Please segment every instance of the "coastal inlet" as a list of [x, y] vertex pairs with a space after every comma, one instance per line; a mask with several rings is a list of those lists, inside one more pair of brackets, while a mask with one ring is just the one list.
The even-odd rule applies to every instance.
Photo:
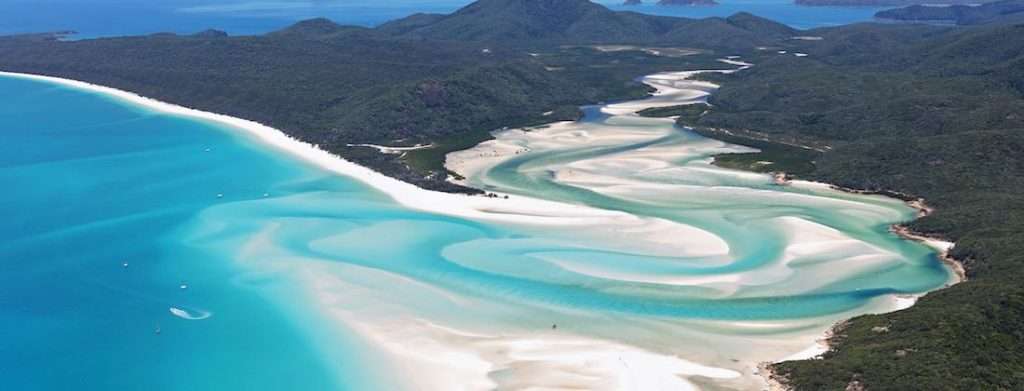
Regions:
[[[611, 390], [760, 390], [766, 385], [757, 372], [758, 363], [821, 353], [817, 340], [834, 322], [867, 312], [889, 311], [910, 305], [915, 297], [952, 280], [932, 248], [893, 236], [888, 226], [915, 218], [915, 211], [897, 199], [841, 193], [825, 185], [797, 182], [781, 187], [770, 176], [722, 169], [711, 164], [713, 154], [750, 150], [699, 136], [676, 127], [672, 119], [636, 116], [641, 109], [702, 102], [716, 86], [691, 80], [692, 72], [651, 75], [644, 80], [659, 91], [649, 99], [588, 108], [584, 120], [498, 133], [497, 139], [449, 156], [448, 167], [463, 176], [465, 184], [503, 195], [495, 198], [426, 192], [355, 166], [258, 124], [166, 105], [97, 87], [51, 80], [2, 77], [4, 101], [15, 102], [0, 119], [11, 136], [3, 146], [0, 180], [8, 190], [0, 198], [5, 217], [0, 255], [5, 265], [0, 330], [12, 343], [2, 348], [0, 371], [16, 371], [11, 389], [134, 389], [476, 390], [525, 388]], [[62, 346], [62, 352], [41, 352], [38, 346]]]

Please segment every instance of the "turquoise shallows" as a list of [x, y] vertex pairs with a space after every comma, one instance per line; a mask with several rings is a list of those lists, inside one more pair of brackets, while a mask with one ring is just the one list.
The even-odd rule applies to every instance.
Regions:
[[[859, 207], [836, 209], [834, 201], [788, 206], [770, 196], [783, 192], [765, 184], [716, 177], [690, 179], [738, 188], [735, 198], [691, 202], [681, 211], [671, 202], [642, 203], [575, 189], [530, 173], [530, 168], [621, 152], [622, 148], [574, 150], [561, 155], [529, 154], [496, 168], [491, 174], [511, 191], [688, 224], [715, 234], [731, 246], [728, 256], [685, 258], [645, 252], [609, 242], [589, 242], [574, 233], [530, 226], [506, 226], [406, 209], [361, 182], [339, 176], [267, 147], [224, 125], [154, 111], [110, 97], [44, 82], [2, 77], [0, 85], [0, 275], [0, 390], [283, 390], [387, 390], [407, 387], [416, 373], [401, 371], [380, 340], [409, 336], [393, 331], [396, 324], [420, 322], [461, 330], [515, 334], [548, 329], [557, 322], [559, 332], [604, 339], [648, 349], [684, 344], [674, 330], [697, 327], [722, 341], [720, 353], [733, 355], [729, 337], [754, 335], [728, 326], [733, 322], [794, 322], [773, 332], [794, 333], [853, 313], [888, 294], [927, 292], [945, 283], [949, 275], [926, 247], [896, 239], [874, 222], [910, 218], [913, 212], [898, 202], [848, 195]], [[822, 224], [892, 254], [897, 261], [835, 277], [834, 282], [805, 291], [790, 289], [801, 282], [782, 278], [764, 286], [752, 282], [729, 294], [706, 286], [659, 284], [632, 277], [669, 276], [696, 277], [752, 272], [778, 261], [788, 236], [770, 226], [771, 217], [790, 215]], [[856, 256], [856, 247], [845, 247], [842, 253], [797, 259], [795, 269], [808, 268]], [[681, 132], [656, 143], [704, 142], [695, 136]], [[757, 208], [737, 206], [758, 200]], [[713, 365], [732, 365], [716, 358]]]

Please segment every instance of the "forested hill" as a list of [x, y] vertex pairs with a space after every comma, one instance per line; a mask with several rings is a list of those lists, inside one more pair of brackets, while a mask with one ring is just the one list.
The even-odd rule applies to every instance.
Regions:
[[1019, 23], [1024, 22], [1024, 0], [1004, 0], [980, 5], [958, 5], [950, 6], [916, 5], [907, 7], [881, 11], [876, 14], [876, 18], [903, 21], [947, 22], [962, 25], [972, 25], [1002, 23]]
[[995, 0], [795, 0], [795, 4], [811, 6], [904, 6], [918, 4], [949, 5], [970, 5], [990, 2]]
[[[682, 119], [703, 133], [763, 147], [767, 153], [724, 157], [720, 160], [735, 166], [764, 167], [751, 162], [778, 161], [781, 165], [769, 169], [801, 168], [800, 176], [852, 188], [924, 197], [937, 212], [910, 224], [911, 229], [956, 241], [953, 255], [965, 263], [970, 281], [923, 297], [914, 307], [893, 314], [861, 316], [840, 329], [832, 341], [836, 348], [823, 359], [785, 363], [774, 366], [797, 390], [1024, 390], [1024, 276], [1024, 143], [1024, 24], [950, 28], [932, 26], [862, 24], [804, 32], [814, 40], [794, 40], [754, 61], [758, 65], [744, 72], [714, 78], [724, 86], [711, 98], [711, 112]], [[787, 144], [813, 145], [824, 152], [802, 151]], [[793, 155], [813, 160], [812, 165], [791, 163]], [[729, 135], [715, 129], [730, 129]]]
[[796, 32], [785, 25], [749, 14], [741, 13], [728, 18], [689, 19], [648, 15], [630, 12], [616, 12], [586, 0], [482, 0], [471, 4], [449, 15], [420, 14], [388, 23], [376, 28], [381, 32], [395, 37], [439, 40], [484, 41], [508, 43], [546, 41], [552, 42], [595, 43], [623, 42], [628, 43], [669, 43], [677, 45], [748, 48], [752, 45], [766, 44], [792, 36]]
[[[938, 212], [911, 225], [915, 230], [956, 240], [955, 256], [966, 263], [971, 281], [924, 297], [917, 306], [892, 314], [860, 317], [839, 331], [825, 359], [786, 363], [774, 367], [798, 390], [1024, 390], [1024, 228], [1024, 24], [1012, 23], [954, 28], [919, 25], [862, 24], [801, 32], [748, 14], [697, 20], [612, 12], [581, 0], [483, 0], [450, 15], [418, 15], [371, 29], [339, 25], [324, 19], [309, 20], [265, 36], [231, 37], [214, 30], [182, 37], [171, 34], [75, 41], [40, 34], [0, 38], [0, 70], [60, 76], [119, 88], [173, 103], [260, 121], [386, 174], [433, 189], [455, 190], [441, 164], [446, 152], [473, 146], [500, 127], [534, 125], [577, 117], [577, 105], [644, 96], [649, 89], [634, 81], [639, 76], [660, 71], [728, 67], [715, 60], [727, 55], [740, 55], [757, 66], [743, 72], [715, 77], [723, 86], [711, 99], [711, 110], [683, 110], [682, 122], [706, 134], [764, 148], [764, 154], [718, 158], [738, 166], [751, 161], [764, 170], [800, 166], [802, 176], [859, 189], [900, 192], [926, 198]], [[430, 144], [434, 147], [403, 155], [386, 155], [356, 143], [399, 145]], [[796, 148], [790, 144], [813, 145], [823, 152]]]

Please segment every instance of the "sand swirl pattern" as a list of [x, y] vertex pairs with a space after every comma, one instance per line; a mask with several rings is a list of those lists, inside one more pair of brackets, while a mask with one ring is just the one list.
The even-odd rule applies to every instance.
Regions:
[[560, 387], [617, 390], [702, 389], [702, 384], [729, 389], [760, 389], [757, 363], [820, 352], [816, 341], [830, 324], [857, 313], [891, 310], [906, 305], [910, 297], [945, 284], [951, 278], [928, 247], [901, 240], [887, 231], [888, 225], [913, 218], [915, 211], [897, 200], [840, 193], [818, 184], [776, 185], [769, 176], [718, 169], [710, 164], [711, 154], [748, 149], [696, 136], [673, 126], [672, 120], [642, 118], [633, 114], [642, 108], [703, 101], [715, 86], [687, 80], [694, 72], [654, 75], [646, 79], [661, 91], [649, 100], [591, 108], [585, 121], [500, 133], [498, 139], [449, 157], [449, 167], [465, 176], [467, 184], [510, 196], [496, 199], [427, 193], [379, 180], [368, 181], [404, 206], [329, 192], [307, 193], [245, 205], [229, 204], [205, 210], [195, 224], [197, 233], [221, 220], [255, 230], [208, 231], [191, 240], [240, 243], [225, 255], [253, 267], [290, 273], [324, 312], [359, 335], [392, 365], [413, 374], [402, 387], [417, 389]]
[[[510, 196], [490, 198], [428, 192], [376, 174], [254, 122], [191, 110], [84, 83], [18, 76], [6, 91], [32, 91], [80, 115], [50, 115], [28, 122], [65, 134], [66, 152], [53, 145], [35, 152], [31, 131], [0, 170], [0, 180], [12, 184], [1, 205], [37, 210], [38, 221], [23, 219], [6, 231], [13, 240], [0, 246], [4, 260], [47, 260], [54, 263], [10, 263], [23, 278], [4, 280], [13, 296], [46, 301], [40, 308], [63, 308], [61, 321], [77, 323], [83, 340], [130, 341], [131, 349], [107, 351], [102, 360], [58, 362], [1, 362], [52, 388], [68, 388], [42, 376], [53, 366], [101, 371], [146, 364], [145, 376], [91, 388], [104, 390], [175, 377], [184, 361], [196, 374], [214, 368], [219, 372], [152, 386], [180, 389], [281, 389], [280, 379], [303, 379], [302, 389], [488, 390], [493, 389], [683, 390], [712, 389], [760, 390], [757, 363], [818, 353], [817, 339], [834, 322], [860, 313], [897, 309], [952, 278], [928, 247], [899, 239], [887, 231], [890, 224], [913, 219], [915, 211], [897, 200], [840, 193], [812, 182], [778, 186], [768, 176], [720, 169], [710, 164], [712, 154], [749, 149], [704, 138], [675, 127], [671, 120], [637, 117], [641, 108], [702, 101], [716, 86], [690, 81], [690, 72], [649, 76], [646, 81], [660, 90], [648, 100], [588, 108], [584, 121], [500, 133], [495, 140], [448, 157], [449, 168], [465, 176], [467, 184]], [[7, 325], [31, 324], [35, 327], [3, 329], [24, 342], [48, 338], [49, 318], [15, 311]], [[28, 178], [64, 175], [79, 173], [58, 191], [21, 185]], [[280, 376], [251, 356], [253, 346], [291, 360], [273, 363]], [[70, 194], [58, 207], [37, 201], [41, 194]], [[91, 144], [99, 131], [115, 132], [117, 143]], [[62, 280], [62, 285], [40, 288], [23, 280]], [[87, 159], [67, 159], [68, 151], [90, 155]], [[13, 96], [9, 102], [32, 103], [26, 96]]]

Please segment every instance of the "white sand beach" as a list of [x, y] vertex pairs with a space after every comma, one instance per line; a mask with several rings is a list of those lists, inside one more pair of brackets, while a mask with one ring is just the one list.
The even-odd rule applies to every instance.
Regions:
[[[558, 265], [575, 273], [610, 279], [675, 286], [704, 287], [723, 297], [771, 295], [796, 295], [840, 284], [852, 275], [869, 275], [899, 262], [900, 254], [850, 237], [834, 229], [796, 217], [781, 217], [773, 220], [778, 232], [785, 233], [787, 245], [781, 257], [771, 264], [750, 271], [702, 276], [645, 274], [634, 271], [614, 271], [605, 266], [596, 269], [590, 264], [559, 261]], [[514, 158], [550, 151], [575, 151], [640, 143], [668, 136], [672, 131], [671, 124], [674, 119], [640, 118], [635, 113], [648, 108], [704, 103], [718, 87], [712, 83], [690, 80], [698, 71], [657, 74], [645, 77], [644, 81], [658, 90], [649, 99], [611, 104], [601, 107], [602, 113], [613, 116], [601, 126], [563, 122], [540, 129], [501, 131], [496, 139], [448, 156], [447, 167], [465, 178], [457, 183], [470, 186], [488, 185], [500, 189], [500, 183], [489, 180], [489, 170]], [[528, 165], [529, 173], [544, 174], [556, 182], [620, 199], [639, 200], [650, 203], [700, 199], [727, 199], [752, 191], [709, 183], [679, 183], [678, 178], [696, 178], [698, 173], [740, 180], [772, 180], [768, 175], [719, 169], [709, 165], [710, 159], [695, 165], [678, 166], [675, 162], [691, 160], [700, 153], [750, 152], [754, 150], [710, 140], [702, 140], [681, 144], [651, 145], [606, 156], [597, 156], [568, 163], [543, 166]], [[830, 203], [836, 211], [864, 216], [883, 212], [864, 205], [860, 200], [878, 196], [857, 199], [841, 196], [825, 199], [820, 196], [838, 192], [831, 185], [804, 181], [793, 181], [788, 185], [801, 190], [800, 194], [765, 191], [756, 196], [761, 203], [766, 199], [777, 199], [782, 203]], [[793, 341], [806, 341], [801, 349], [777, 350], [780, 354], [770, 358], [771, 362], [813, 358], [828, 350], [827, 339], [833, 324], [843, 318], [822, 322], [817, 330], [791, 336]], [[894, 294], [883, 297], [861, 312], [890, 312], [910, 307], [919, 295]], [[722, 73], [740, 71], [754, 65], [732, 58], [720, 60], [739, 67]], [[822, 254], [843, 254], [831, 262], [821, 262]], [[928, 240], [927, 244], [941, 250], [948, 248], [949, 244]], [[900, 220], [899, 214], [870, 217], [893, 221]], [[892, 205], [899, 205], [896, 200], [885, 200]], [[770, 287], [760, 291], [759, 286]]]
[[[134, 93], [84, 82], [47, 76], [0, 72], [4, 76], [46, 81], [98, 93], [146, 107], [159, 112], [196, 118], [221, 123], [242, 131], [277, 149], [336, 173], [357, 179], [388, 195], [404, 206], [425, 211], [475, 219], [520, 224], [558, 226], [595, 226], [618, 227], [625, 232], [649, 225], [650, 221], [629, 214], [520, 196], [512, 197], [508, 199], [470, 196], [424, 190], [412, 185], [380, 174], [330, 153], [316, 146], [291, 137], [281, 131], [253, 121], [197, 110], [144, 97]], [[692, 250], [708, 253], [722, 253], [728, 250], [712, 240], [701, 246], [687, 246]], [[694, 236], [702, 235], [699, 231], [679, 225], [675, 230], [686, 230]], [[644, 235], [646, 240], [657, 240], [656, 236]], [[704, 242], [699, 238], [695, 238], [693, 244]], [[709, 235], [703, 239], [714, 239]]]
[[[392, 365], [406, 371], [410, 390], [556, 389], [627, 390], [700, 390], [704, 381], [745, 390], [765, 386], [757, 369], [760, 362], [812, 357], [826, 350], [820, 335], [844, 313], [819, 318], [767, 321], [681, 321], [657, 318], [620, 323], [623, 319], [601, 318], [590, 324], [534, 329], [524, 327], [501, 329], [473, 318], [443, 325], [427, 320], [426, 297], [472, 307], [474, 298], [389, 274], [358, 270], [368, 281], [344, 280], [332, 264], [328, 273], [309, 266], [303, 273], [312, 297], [335, 318], [389, 355]], [[0, 73], [4, 76], [41, 80], [98, 93], [164, 113], [185, 116], [227, 125], [274, 148], [332, 172], [359, 180], [407, 207], [428, 212], [511, 225], [537, 227], [604, 251], [698, 260], [699, 266], [728, 268], [732, 257], [754, 248], [734, 248], [728, 239], [696, 224], [588, 206], [581, 202], [557, 202], [517, 193], [500, 193], [498, 198], [432, 192], [389, 178], [260, 123], [157, 101], [133, 93], [73, 80], [33, 75]], [[848, 276], [871, 272], [896, 262], [890, 250], [857, 240], [825, 225], [794, 217], [757, 220], [776, 228], [772, 234], [785, 241], [777, 257], [763, 265], [706, 275], [663, 274], [659, 268], [684, 268], [684, 262], [667, 261], [639, 271], [613, 264], [598, 264], [544, 255], [535, 257], [575, 278], [648, 284], [663, 288], [693, 289], [708, 298], [741, 299], [796, 294], [840, 286]], [[839, 212], [865, 219], [899, 219], [873, 205], [849, 199], [822, 197], [814, 192], [832, 191], [813, 184], [796, 183], [806, 194], [744, 189], [728, 181], [772, 182], [768, 175], [718, 169], [710, 165], [710, 159], [698, 159], [700, 164], [684, 166], [674, 164], [708, 152], [744, 152], [752, 149], [706, 139], [689, 144], [650, 145], [617, 154], [536, 169], [549, 171], [555, 181], [615, 199], [635, 199], [655, 205], [689, 199], [695, 209], [715, 199], [798, 205], [802, 203], [831, 206]], [[491, 168], [514, 157], [540, 151], [625, 145], [673, 135], [671, 119], [641, 119], [634, 113], [645, 108], [702, 103], [718, 86], [689, 79], [700, 71], [651, 75], [643, 80], [658, 90], [651, 99], [607, 105], [601, 111], [614, 117], [610, 124], [631, 125], [613, 129], [592, 129], [565, 121], [542, 129], [505, 131], [496, 139], [448, 156], [448, 168], [466, 177], [470, 186]], [[907, 297], [892, 295], [856, 312], [894, 310], [908, 305]], [[453, 263], [484, 270], [498, 266], [458, 257], [457, 249], [450, 249]], [[491, 304], [493, 316], [516, 316], [501, 305]], [[724, 59], [725, 63], [738, 66], [733, 72], [753, 66], [737, 59]], [[678, 178], [711, 178], [725, 182], [678, 182]], [[639, 335], [615, 339], [616, 331], [625, 327]], [[196, 314], [172, 307], [173, 315], [187, 319]], [[671, 335], [679, 346], [666, 346], [660, 335]], [[404, 149], [372, 146], [399, 153]], [[650, 126], [630, 129], [639, 121]], [[331, 243], [310, 242], [313, 248]], [[579, 319], [595, 316], [580, 312]]]

